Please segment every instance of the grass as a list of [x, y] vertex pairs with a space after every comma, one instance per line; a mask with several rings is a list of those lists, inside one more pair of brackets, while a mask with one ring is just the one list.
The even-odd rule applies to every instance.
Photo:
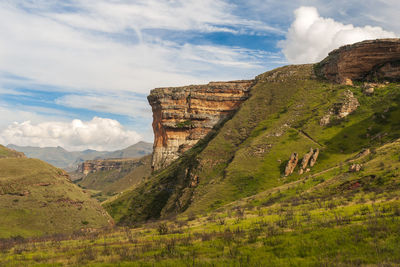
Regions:
[[[99, 228], [108, 226], [112, 220], [104, 211], [99, 204], [75, 185], [69, 181], [65, 172], [39, 160], [24, 158], [1, 158], [0, 164], [0, 238], [7, 238], [15, 236], [30, 237], [60, 233], [70, 233], [86, 228]], [[84, 225], [82, 221], [88, 222]]]

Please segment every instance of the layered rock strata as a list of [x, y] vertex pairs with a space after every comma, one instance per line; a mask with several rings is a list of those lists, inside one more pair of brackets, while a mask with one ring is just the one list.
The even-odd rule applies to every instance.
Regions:
[[77, 172], [86, 175], [100, 171], [121, 170], [124, 165], [129, 165], [133, 167], [138, 166], [143, 164], [137, 159], [109, 159], [105, 160], [89, 160], [84, 162], [78, 166]]
[[152, 170], [158, 170], [168, 165], [186, 151], [207, 135], [213, 127], [232, 112], [238, 108], [242, 102], [248, 99], [250, 90], [254, 83], [254, 80], [241, 80], [243, 81], [220, 82], [212, 82], [206, 85], [194, 85], [182, 87], [159, 88], [152, 90], [147, 99], [152, 107], [153, 117], [154, 144], [153, 149]]
[[351, 84], [351, 80], [373, 80], [377, 79], [382, 80], [387, 80], [400, 81], [400, 39], [396, 38], [392, 39], [382, 39], [365, 41], [349, 45], [343, 46], [331, 52], [323, 61], [316, 65], [316, 74], [334, 82]]

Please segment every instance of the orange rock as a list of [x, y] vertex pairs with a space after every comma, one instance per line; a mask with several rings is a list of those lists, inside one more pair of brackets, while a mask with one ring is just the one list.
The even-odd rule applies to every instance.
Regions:
[[194, 85], [181, 87], [159, 88], [152, 90], [147, 99], [152, 107], [153, 115], [153, 119], [154, 143], [152, 165], [153, 170], [157, 170], [168, 165], [186, 151], [207, 135], [215, 125], [239, 107], [242, 102], [248, 99], [250, 90], [254, 83], [254, 80], [246, 80], [242, 81], [220, 82], [212, 82], [206, 85]]
[[334, 82], [346, 84], [349, 80], [353, 80], [375, 79], [373, 78], [392, 80], [400, 80], [400, 69], [399, 65], [400, 57], [400, 39], [396, 38], [391, 39], [382, 39], [365, 41], [349, 45], [343, 46], [331, 52], [328, 57], [318, 64], [316, 68], [316, 74], [329, 80]]

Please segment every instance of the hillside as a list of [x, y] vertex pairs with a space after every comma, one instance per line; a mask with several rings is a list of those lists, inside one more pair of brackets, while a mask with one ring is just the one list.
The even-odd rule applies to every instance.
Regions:
[[115, 158], [134, 158], [141, 157], [152, 153], [152, 143], [139, 142], [122, 150], [112, 151], [98, 151], [94, 150], [76, 151], [68, 151], [61, 147], [42, 147], [19, 146], [10, 144], [7, 147], [24, 153], [27, 157], [40, 159], [54, 166], [70, 171], [75, 171], [78, 165], [86, 160]]
[[124, 191], [140, 182], [151, 175], [151, 155], [150, 155], [137, 159], [114, 159], [98, 160], [86, 161], [79, 166], [78, 171], [83, 177], [79, 180], [74, 182], [84, 189], [89, 189], [99, 191], [95, 196], [100, 201], [104, 200], [108, 197]]
[[[355, 80], [353, 85], [336, 84], [316, 77], [314, 73], [314, 64], [283, 67], [258, 76], [249, 97], [232, 117], [214, 128], [210, 134], [168, 167], [158, 172], [148, 181], [105, 206], [115, 219], [122, 224], [130, 224], [154, 218], [166, 218], [170, 215], [183, 212], [199, 214], [216, 209], [233, 201], [259, 193], [345, 164], [357, 154], [367, 148], [373, 150], [400, 137], [399, 119], [400, 111], [398, 104], [400, 97], [400, 87], [398, 83], [388, 83], [372, 84]], [[284, 177], [285, 166], [294, 151], [299, 155], [299, 162], [310, 149], [319, 149], [320, 155], [315, 166], [307, 173], [300, 175], [298, 169], [289, 177]], [[377, 57], [380, 62], [366, 62], [372, 66], [392, 60], [386, 53], [385, 58]], [[355, 49], [364, 48], [363, 44], [355, 45]], [[374, 56], [364, 59], [374, 61]], [[397, 72], [388, 71], [390, 76]], [[373, 88], [372, 93], [366, 89]]]
[[[0, 238], [6, 238], [14, 236], [21, 236], [25, 237], [47, 235], [58, 233], [70, 233], [86, 228], [99, 228], [109, 226], [113, 221], [97, 202], [89, 198], [91, 197], [69, 181], [68, 176], [65, 172], [37, 159], [19, 158], [15, 157], [13, 158], [9, 157], [0, 159]], [[15, 152], [7, 150], [11, 153]]]

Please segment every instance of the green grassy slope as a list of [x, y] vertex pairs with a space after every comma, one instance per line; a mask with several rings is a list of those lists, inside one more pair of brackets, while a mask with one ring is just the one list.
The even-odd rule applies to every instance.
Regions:
[[89, 195], [85, 193], [78, 187], [70, 182], [65, 172], [39, 160], [35, 159], [21, 158], [1, 158], [0, 164], [0, 238], [5, 238], [13, 236], [22, 236], [24, 237], [46, 235], [58, 233], [69, 233], [86, 228], [98, 228], [108, 226], [112, 221], [109, 216], [96, 201], [91, 199]]
[[[298, 176], [297, 171], [287, 179], [282, 177], [284, 167], [292, 152], [296, 152], [303, 156], [311, 148], [319, 148], [321, 152], [320, 157], [310, 174], [314, 174], [345, 163], [350, 158], [365, 148], [375, 148], [400, 137], [400, 84], [389, 84], [381, 88], [377, 88], [374, 96], [364, 96], [360, 85], [348, 86], [330, 84], [314, 77], [312, 65], [282, 67], [258, 76], [256, 85], [252, 89], [250, 97], [229, 121], [218, 127], [205, 139], [170, 166], [156, 174], [141, 185], [105, 206], [115, 219], [124, 225], [153, 218], [165, 217], [181, 212], [201, 214], [215, 209], [233, 201], [300, 179], [306, 175]], [[335, 120], [328, 126], [320, 126], [319, 121], [335, 103], [340, 102], [346, 90], [351, 90], [358, 99], [361, 105], [353, 114], [340, 121]], [[200, 184], [192, 186], [190, 182], [197, 176]]]
[[85, 188], [100, 191], [95, 197], [101, 200], [104, 200], [108, 197], [124, 191], [140, 182], [144, 179], [150, 176], [151, 172], [151, 155], [149, 155], [138, 159], [133, 162], [133, 159], [121, 160], [123, 163], [120, 169], [109, 170], [105, 171], [98, 171], [94, 173], [89, 174], [76, 183], [83, 188]]
[[[0, 260], [5, 266], [28, 265], [109, 266], [117, 265], [122, 266], [398, 266], [400, 262], [400, 140], [394, 140], [376, 148], [367, 156], [356, 158], [349, 154], [345, 161], [327, 171], [308, 174], [300, 178], [277, 187], [271, 188], [249, 197], [238, 200], [197, 217], [191, 215], [178, 218], [146, 224], [135, 229], [121, 228], [99, 234], [68, 238], [64, 240], [50, 239], [42, 241], [9, 241], [0, 246]], [[362, 171], [354, 173], [348, 171], [350, 164], [363, 164]]]

